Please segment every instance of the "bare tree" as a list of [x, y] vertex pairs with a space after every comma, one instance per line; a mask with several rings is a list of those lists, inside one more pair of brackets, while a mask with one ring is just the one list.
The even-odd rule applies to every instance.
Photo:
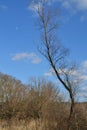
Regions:
[[68, 54], [68, 50], [63, 46], [57, 38], [56, 36], [57, 32], [58, 24], [58, 11], [54, 11], [56, 10], [50, 7], [47, 0], [37, 0], [39, 1], [35, 1], [34, 5], [36, 4], [37, 6], [38, 7], [34, 6], [36, 10], [35, 11], [37, 12], [39, 21], [38, 24], [40, 29], [41, 35], [41, 45], [39, 49], [40, 53], [45, 57], [51, 66], [55, 73], [57, 78], [68, 92], [71, 100], [71, 104], [70, 111], [69, 120], [73, 114], [74, 110], [74, 102], [75, 87], [78, 86], [78, 81], [74, 80], [73, 79], [75, 70], [75, 66], [72, 65], [68, 66], [67, 65], [67, 61], [66, 59]]
[[17, 80], [14, 78], [8, 75], [0, 73], [0, 110], [1, 108], [0, 114], [0, 118], [5, 119], [3, 118], [9, 119], [13, 117], [19, 116], [18, 115], [18, 113], [22, 113], [20, 112], [23, 107], [22, 106], [24, 101], [25, 103], [25, 100], [27, 92], [27, 88], [24, 84], [23, 85], [21, 81]]

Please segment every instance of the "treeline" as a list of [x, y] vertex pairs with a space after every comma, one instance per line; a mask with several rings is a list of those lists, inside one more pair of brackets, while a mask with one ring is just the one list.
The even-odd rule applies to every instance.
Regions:
[[47, 81], [44, 79], [31, 79], [28, 85], [22, 84], [22, 82], [12, 77], [1, 73], [0, 76], [0, 119], [2, 120], [6, 120], [8, 121], [16, 119], [18, 121], [22, 120], [29, 121], [34, 120], [38, 122], [37, 129], [39, 130], [39, 126], [42, 130], [66, 130], [68, 129], [68, 125], [71, 124], [69, 129], [72, 130], [87, 130], [87, 114], [86, 112], [87, 104], [82, 104], [76, 103], [75, 112], [76, 110], [75, 117], [76, 118], [72, 118], [72, 121], [68, 119], [69, 115], [69, 111], [70, 106], [69, 102], [65, 102], [64, 97], [64, 96], [60, 94], [60, 92], [55, 84], [49, 81]]
[[[55, 113], [54, 114], [55, 107], [58, 107], [60, 102], [62, 101], [62, 97], [61, 97], [59, 92], [55, 85], [51, 82], [49, 82], [43, 79], [41, 81], [40, 78], [37, 82], [35, 79], [31, 80], [29, 84], [27, 85], [22, 84], [21, 81], [15, 79], [10, 76], [2, 74], [0, 76], [0, 109], [0, 118], [10, 119], [11, 118], [15, 117], [20, 119], [29, 118], [35, 118], [33, 119], [40, 118], [43, 114], [45, 117], [45, 114], [49, 112], [46, 111], [49, 110], [51, 115], [51, 109], [53, 109], [53, 116]], [[58, 108], [56, 111], [56, 115], [57, 113]]]

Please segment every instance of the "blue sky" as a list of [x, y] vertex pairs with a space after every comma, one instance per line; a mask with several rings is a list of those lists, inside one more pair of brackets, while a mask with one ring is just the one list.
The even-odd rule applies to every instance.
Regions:
[[[0, 0], [0, 72], [5, 73], [13, 76], [25, 83], [28, 81], [29, 77], [37, 77], [41, 76], [42, 77], [47, 75], [50, 68], [48, 64], [45, 59], [41, 56], [37, 50], [37, 46], [39, 42], [39, 33], [37, 28], [36, 27], [35, 22], [37, 17], [33, 14], [35, 13], [31, 10], [32, 0]], [[61, 22], [60, 27], [58, 31], [58, 36], [61, 41], [70, 51], [72, 60], [75, 60], [80, 66], [85, 68], [85, 71], [87, 71], [87, 0], [51, 0], [49, 6], [55, 5], [56, 4], [61, 11], [60, 24]], [[86, 80], [87, 78], [86, 73], [85, 75], [84, 74]]]

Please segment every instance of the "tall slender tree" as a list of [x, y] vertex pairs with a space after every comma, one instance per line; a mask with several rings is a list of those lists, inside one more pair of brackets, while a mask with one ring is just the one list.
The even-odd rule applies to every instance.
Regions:
[[65, 48], [60, 42], [57, 38], [56, 33], [57, 35], [58, 23], [58, 11], [51, 7], [51, 5], [49, 5], [48, 0], [37, 0], [33, 2], [33, 7], [35, 11], [38, 15], [38, 24], [40, 29], [41, 37], [41, 42], [40, 46], [39, 51], [47, 60], [55, 73], [56, 76], [58, 80], [63, 86], [67, 91], [69, 94], [71, 102], [70, 112], [69, 116], [69, 120], [71, 118], [74, 112], [74, 105], [75, 99], [74, 101], [76, 86], [78, 86], [78, 82], [77, 78], [75, 74], [75, 66], [73, 65], [68, 66], [67, 60], [66, 60], [69, 53], [68, 54], [68, 49]]

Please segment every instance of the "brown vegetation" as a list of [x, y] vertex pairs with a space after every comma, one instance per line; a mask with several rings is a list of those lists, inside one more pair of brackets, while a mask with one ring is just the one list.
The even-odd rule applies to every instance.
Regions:
[[87, 113], [86, 108], [87, 110], [87, 104], [85, 103], [76, 103], [75, 106], [75, 112], [76, 112], [70, 121], [68, 119], [69, 113], [69, 109], [70, 103], [64, 101], [64, 99], [62, 95], [60, 95], [60, 91], [58, 89], [55, 84], [52, 83], [42, 79], [43, 80], [32, 80], [32, 81], [29, 85], [25, 85], [23, 84], [19, 81], [15, 79], [10, 76], [2, 74], [0, 74], [0, 129], [3, 130], [48, 130], [67, 130], [68, 128], [68, 124], [70, 124], [70, 130], [86, 130], [87, 128]]

